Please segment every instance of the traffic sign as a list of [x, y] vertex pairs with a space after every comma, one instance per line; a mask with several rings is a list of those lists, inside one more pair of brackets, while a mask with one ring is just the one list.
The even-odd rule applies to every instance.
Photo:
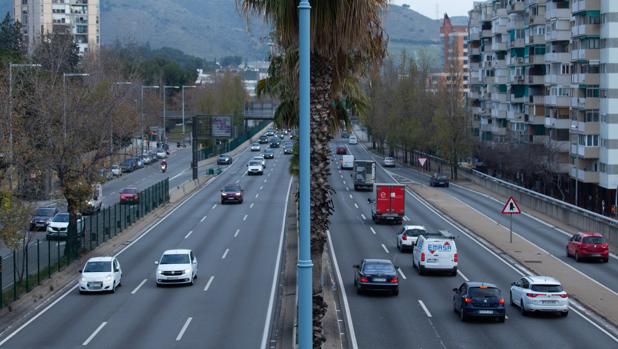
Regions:
[[501, 212], [501, 214], [521, 214], [521, 210], [516, 202], [512, 196], [510, 196], [503, 208]]
[[419, 164], [420, 162], [421, 167], [425, 167], [424, 166], [426, 162], [427, 158], [423, 157], [419, 158], [418, 157]]

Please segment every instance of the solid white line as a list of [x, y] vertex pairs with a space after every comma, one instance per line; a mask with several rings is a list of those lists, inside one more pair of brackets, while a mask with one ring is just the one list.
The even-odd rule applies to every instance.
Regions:
[[458, 275], [462, 277], [463, 280], [464, 278], [464, 281], [468, 282], [469, 280], [469, 278], [461, 272], [462, 271], [458, 269], [457, 272]]
[[293, 178], [290, 178], [288, 189], [286, 195], [284, 212], [282, 218], [281, 228], [280, 235], [279, 244], [276, 263], [273, 273], [273, 282], [272, 284], [267, 313], [265, 321], [260, 349], [267, 349], [267, 342], [270, 329], [274, 303], [275, 293], [277, 287], [280, 264], [283, 246], [283, 242], [285, 227], [285, 221], [287, 214], [288, 203], [291, 189], [292, 183]]
[[258, 198], [259, 197], [259, 193], [258, 192], [255, 196], [255, 198]]
[[388, 253], [389, 253], [389, 251], [386, 246], [382, 243], [381, 245], [385, 252]]
[[106, 326], [107, 322], [102, 322], [97, 328], [82, 344], [82, 346], [87, 346], [91, 341], [102, 329], [102, 328]]
[[361, 214], [361, 218], [364, 220], [366, 220], [366, 216], [363, 214]]
[[354, 199], [353, 198], [352, 194], [349, 194], [350, 199]]
[[432, 316], [428, 309], [422, 300], [419, 299], [418, 302], [419, 303], [421, 307], [424, 311], [428, 318], [431, 318]]
[[204, 221], [207, 217], [208, 216], [204, 216], [200, 221], [200, 222], [204, 222]]
[[355, 208], [357, 208], [358, 210], [359, 207], [357, 203], [354, 203]]
[[186, 169], [185, 169], [175, 176], [169, 179], [169, 181], [173, 180], [178, 177], [182, 175], [186, 172]]
[[235, 184], [236, 183], [237, 185], [240, 181], [241, 180], [236, 180]]
[[235, 233], [234, 232], [234, 237], [235, 239], [238, 235], [240, 231], [240, 229], [237, 229]]
[[227, 255], [229, 252], [229, 248], [225, 250], [221, 258], [221, 259], [225, 259]]
[[181, 329], [177, 337], [176, 336], [176, 341], [180, 341], [182, 338], [187, 328], [192, 320], [192, 317], [189, 317], [186, 321], [185, 323]]
[[243, 218], [243, 221], [247, 221], [246, 220], [248, 216], [246, 213]]
[[210, 276], [210, 277], [204, 289], [204, 291], [207, 291], [210, 287], [215, 277], [214, 276]]
[[147, 279], [143, 279], [143, 281], [133, 290], [131, 292], [132, 295], [136, 294], [139, 290], [147, 281]]
[[406, 221], [409, 221], [409, 218], [406, 216], [405, 216], [402, 218]]
[[401, 269], [402, 268], [398, 268], [397, 270], [403, 279], [406, 280], [407, 278], [406, 276]]
[[376, 235], [376, 232], [373, 227], [370, 227], [371, 232], [375, 235]]
[[254, 203], [251, 203], [250, 206], [250, 208], [253, 208], [254, 207]]

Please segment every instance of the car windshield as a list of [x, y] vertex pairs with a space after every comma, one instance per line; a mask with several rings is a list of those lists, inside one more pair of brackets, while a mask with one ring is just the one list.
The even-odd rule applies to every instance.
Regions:
[[229, 186], [225, 186], [223, 190], [225, 192], [239, 192], [241, 190], [240, 187], [241, 186], [233, 185], [227, 185]]
[[365, 273], [374, 274], [389, 274], [395, 273], [395, 271], [394, 267], [391, 263], [379, 262], [369, 262], [364, 264], [363, 268], [363, 272]]
[[541, 292], [562, 292], [563, 290], [562, 286], [560, 285], [532, 285], [531, 288], [532, 291]]
[[249, 164], [251, 166], [261, 166], [261, 162], [259, 161], [250, 161]]
[[500, 297], [501, 293], [499, 289], [491, 287], [483, 287], [485, 288], [477, 287], [473, 287], [468, 289], [468, 296], [473, 297]]
[[164, 254], [161, 259], [160, 264], [188, 264], [190, 263], [190, 259], [188, 254]]
[[121, 191], [121, 194], [137, 194], [137, 189], [133, 188], [126, 188]]
[[438, 178], [436, 179], [441, 180], [446, 180], [447, 178], [446, 176], [440, 175], [436, 177]]
[[404, 232], [406, 232], [406, 236], [412, 236], [417, 237], [421, 235], [426, 235], [427, 231], [423, 229], [409, 229]]
[[390, 161], [395, 160], [391, 157], [386, 157], [385, 159], [386, 161]]
[[266, 154], [271, 154], [274, 152], [272, 150], [268, 149], [263, 152]]
[[92, 262], [88, 262], [84, 268], [83, 272], [85, 273], [92, 272], [110, 272], [111, 270], [111, 261], [90, 261]]
[[259, 143], [253, 143], [252, 146], [259, 146]]
[[227, 159], [229, 157], [226, 155], [219, 155], [219, 158], [223, 159]]
[[110, 168], [114, 169], [118, 169], [120, 167], [118, 165], [114, 165]]
[[51, 208], [40, 208], [36, 210], [35, 215], [38, 216], [45, 216], [50, 217], [48, 216], [53, 216], [55, 212], [55, 209]]
[[584, 237], [582, 242], [584, 243], [591, 244], [601, 244], [605, 243], [605, 239], [602, 237], [594, 236], [590, 236], [588, 237]]
[[61, 214], [54, 215], [53, 222], [60, 222], [65, 223], [69, 222], [69, 214], [67, 213], [63, 213]]

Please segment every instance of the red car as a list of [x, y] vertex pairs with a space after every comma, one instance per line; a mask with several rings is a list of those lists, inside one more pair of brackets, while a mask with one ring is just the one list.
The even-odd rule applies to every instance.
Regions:
[[336, 149], [336, 154], [339, 155], [346, 155], [347, 153], [347, 148], [344, 146], [338, 146]]
[[598, 258], [607, 263], [609, 260], [609, 247], [607, 242], [603, 235], [599, 233], [589, 232], [581, 232], [572, 236], [567, 245], [566, 250], [567, 256], [569, 257], [573, 256], [578, 263], [583, 258]]
[[138, 189], [133, 187], [128, 187], [130, 188], [125, 188], [120, 191], [120, 203], [130, 203], [134, 204], [139, 203], [139, 194]]

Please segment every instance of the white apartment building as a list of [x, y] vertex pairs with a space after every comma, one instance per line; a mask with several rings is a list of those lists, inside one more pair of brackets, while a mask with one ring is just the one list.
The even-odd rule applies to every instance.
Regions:
[[67, 31], [73, 35], [81, 54], [91, 51], [96, 51], [100, 45], [100, 13], [99, 0], [13, 0], [14, 12], [15, 19], [22, 23], [25, 41], [28, 48], [28, 52], [32, 52], [46, 34], [51, 33], [63, 33]]

